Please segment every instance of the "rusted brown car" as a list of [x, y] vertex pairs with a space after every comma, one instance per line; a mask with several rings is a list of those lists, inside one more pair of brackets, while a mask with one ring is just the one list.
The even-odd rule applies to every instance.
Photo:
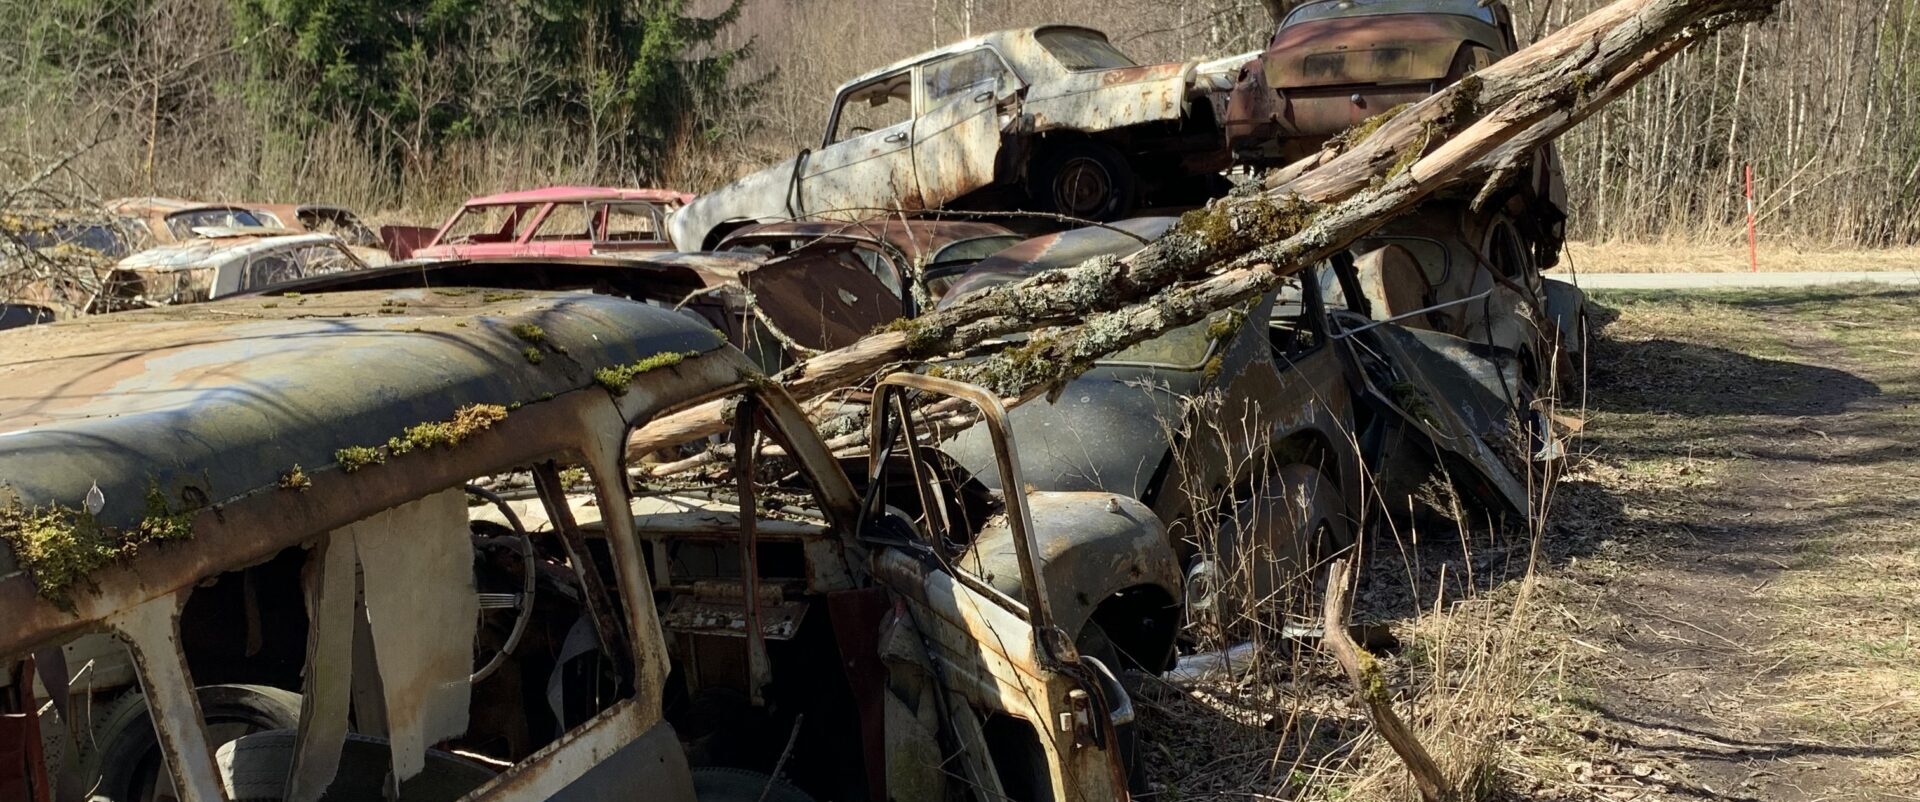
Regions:
[[[657, 306], [587, 292], [485, 294], [451, 288], [255, 297], [52, 324], [0, 335], [0, 511], [0, 786], [8, 798], [42, 802], [83, 791], [95, 799], [512, 800], [646, 798], [668, 800], [1123, 799], [1129, 700], [1113, 672], [1120, 649], [1165, 650], [1180, 579], [1158, 522], [1140, 503], [1105, 493], [991, 492], [930, 450], [907, 395], [949, 397], [976, 408], [997, 436], [996, 485], [1024, 488], [1016, 444], [997, 400], [967, 385], [912, 375], [887, 380], [874, 401], [875, 454], [851, 474], [829, 454], [796, 405], [705, 323]], [[718, 397], [738, 401], [734, 442], [778, 444], [786, 467], [764, 472], [745, 458], [726, 487], [631, 487], [624, 446], [667, 412]]]
[[1108, 220], [1124, 217], [1143, 198], [1191, 198], [1216, 188], [1226, 164], [1213, 98], [1229, 87], [1227, 71], [1241, 59], [1141, 65], [1115, 47], [1102, 32], [1076, 26], [1052, 25], [985, 34], [907, 59], [851, 80], [837, 90], [819, 146], [695, 199], [671, 221], [672, 240], [680, 250], [711, 250], [732, 228], [756, 222], [822, 218], [853, 220], [897, 210], [1034, 208], [1081, 218]]
[[[1264, 53], [1241, 68], [1228, 104], [1225, 127], [1236, 161], [1258, 167], [1277, 166], [1318, 151], [1336, 137], [1364, 136], [1368, 119], [1418, 101], [1519, 48], [1510, 10], [1502, 3], [1471, 0], [1316, 0], [1296, 6], [1279, 25]], [[1524, 170], [1489, 198], [1440, 197], [1390, 222], [1355, 248], [1366, 294], [1376, 311], [1412, 326], [1448, 333], [1519, 353], [1532, 381], [1543, 386], [1583, 348], [1582, 302], [1577, 289], [1541, 278], [1540, 271], [1557, 263], [1564, 236], [1566, 189], [1559, 159], [1551, 145], [1541, 145], [1528, 156]]]

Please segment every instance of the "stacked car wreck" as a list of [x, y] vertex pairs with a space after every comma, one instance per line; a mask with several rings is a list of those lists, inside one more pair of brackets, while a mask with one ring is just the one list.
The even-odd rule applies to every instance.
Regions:
[[[1140, 66], [1098, 32], [1065, 24], [986, 34], [868, 73], [837, 90], [820, 145], [711, 193], [564, 186], [475, 197], [438, 228], [369, 225], [326, 204], [203, 204], [154, 198], [114, 203], [116, 241], [163, 242], [102, 276], [74, 320], [48, 303], [0, 310], [31, 324], [0, 336], [0, 585], [0, 795], [53, 799], [592, 799], [632, 793], [679, 800], [1126, 799], [1138, 776], [1131, 689], [1215, 636], [1299, 631], [1287, 605], [1316, 589], [1323, 566], [1442, 483], [1486, 520], [1533, 516], [1529, 473], [1558, 457], [1552, 398], [1585, 333], [1580, 292], [1542, 275], [1561, 244], [1559, 164], [1544, 146], [1498, 192], [1436, 200], [1251, 302], [1114, 353], [1025, 404], [943, 376], [967, 360], [892, 372], [805, 408], [778, 381], [796, 363], [1007, 283], [1090, 262], [1116, 264], [1182, 223], [1143, 206], [1192, 209], [1229, 188], [1228, 167], [1267, 168], [1364, 133], [1370, 116], [1419, 98], [1517, 48], [1504, 7], [1449, 0], [1323, 0], [1298, 6], [1261, 54]], [[681, 414], [724, 401], [726, 430], [688, 428]], [[278, 245], [330, 254], [314, 262], [264, 258]], [[412, 261], [369, 265], [356, 254], [377, 245]]]

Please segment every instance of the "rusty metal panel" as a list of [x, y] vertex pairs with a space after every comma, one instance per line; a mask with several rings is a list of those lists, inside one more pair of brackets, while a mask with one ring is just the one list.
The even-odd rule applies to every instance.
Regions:
[[363, 574], [364, 601], [383, 690], [395, 780], [404, 781], [424, 770], [426, 749], [432, 744], [463, 734], [468, 724], [475, 631], [478, 609], [464, 491], [451, 489], [375, 515], [341, 530], [351, 532]]
[[126, 640], [136, 660], [156, 734], [180, 802], [224, 802], [226, 798], [202, 721], [197, 695], [179, 642], [178, 621], [182, 597], [171, 595], [154, 599], [110, 618], [106, 623]]
[[322, 540], [310, 556], [305, 579], [307, 607], [310, 621], [300, 724], [288, 781], [287, 802], [316, 802], [337, 773], [341, 751], [348, 728], [354, 664], [357, 560], [353, 529], [338, 530]]
[[849, 245], [826, 245], [809, 248], [799, 254], [743, 271], [740, 279], [754, 299], [755, 309], [779, 330], [806, 348], [830, 350], [848, 346], [879, 326], [903, 316], [905, 311], [901, 297], [881, 283]]
[[1035, 84], [1030, 90], [1021, 110], [1032, 119], [1032, 131], [1067, 130], [1097, 132], [1146, 123], [1179, 120], [1185, 116], [1195, 63], [1168, 63], [1121, 69], [1069, 73], [1057, 80]]

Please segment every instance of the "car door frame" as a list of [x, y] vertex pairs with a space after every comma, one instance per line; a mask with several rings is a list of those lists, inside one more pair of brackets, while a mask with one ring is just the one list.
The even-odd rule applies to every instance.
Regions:
[[[1115, 733], [1115, 708], [1131, 710], [1125, 691], [1107, 668], [1078, 652], [1071, 637], [1057, 626], [1044, 582], [1043, 555], [1035, 539], [1014, 434], [1001, 399], [979, 387], [948, 379], [903, 372], [879, 380], [870, 407], [869, 499], [862, 513], [868, 526], [893, 512], [880, 508], [883, 465], [889, 454], [888, 423], [896, 419], [911, 439], [916, 428], [906, 393], [916, 391], [958, 401], [974, 409], [993, 440], [1003, 487], [1004, 516], [1011, 531], [1021, 576], [1021, 598], [1012, 598], [981, 577], [938, 555], [932, 533], [915, 532], [916, 539], [881, 551], [876, 562], [879, 573], [902, 591], [949, 691], [976, 709], [1020, 719], [1032, 726], [1046, 766], [1054, 799], [1123, 798], [1128, 778]], [[914, 473], [916, 490], [924, 494], [935, 489], [911, 447], [906, 455]]]

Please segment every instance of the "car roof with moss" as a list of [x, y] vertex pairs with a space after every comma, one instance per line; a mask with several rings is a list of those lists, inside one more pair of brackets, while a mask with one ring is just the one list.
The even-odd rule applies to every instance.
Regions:
[[[0, 508], [86, 510], [94, 487], [101, 526], [134, 527], [152, 518], [153, 494], [159, 489], [169, 508], [220, 503], [280, 484], [296, 464], [308, 472], [344, 467], [338, 455], [432, 423], [471, 422], [592, 386], [635, 366], [702, 355], [724, 346], [719, 334], [703, 323], [666, 309], [595, 294], [418, 289], [252, 298], [123, 313], [0, 332]], [[205, 498], [174, 498], [184, 490]]]

